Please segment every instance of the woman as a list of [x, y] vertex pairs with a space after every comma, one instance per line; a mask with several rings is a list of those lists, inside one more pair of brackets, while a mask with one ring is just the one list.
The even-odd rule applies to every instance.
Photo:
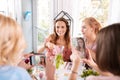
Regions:
[[54, 28], [54, 33], [49, 36], [46, 40], [43, 48], [39, 49], [38, 53], [39, 52], [41, 52], [45, 49], [47, 49], [48, 53], [47, 54], [48, 57], [54, 57], [55, 55], [53, 51], [54, 48], [55, 50], [56, 46], [64, 46], [63, 56], [63, 60], [66, 61], [70, 61], [70, 56], [72, 52], [71, 51], [70, 36], [70, 27], [67, 20], [63, 18], [60, 18], [56, 20], [54, 24], [55, 25]]
[[[96, 52], [96, 64], [93, 60], [89, 51], [88, 49], [89, 57], [88, 59], [87, 59], [82, 60], [88, 64], [102, 75], [98, 76], [91, 76], [85, 79], [88, 80], [120, 80], [120, 37], [117, 36], [120, 34], [120, 23], [116, 23], [111, 25], [110, 25], [100, 30], [96, 39], [96, 45], [97, 43]], [[79, 62], [80, 64], [80, 58], [73, 54], [71, 58], [74, 62], [74, 64], [78, 65]], [[78, 75], [73, 73], [70, 76], [70, 80], [72, 79], [74, 80], [76, 79], [76, 75]], [[76, 74], [77, 72], [77, 66], [73, 66], [73, 70]], [[77, 52], [74, 53], [77, 54]]]
[[81, 52], [80, 53], [81, 58], [84, 58], [86, 56], [85, 51], [85, 43], [83, 38], [82, 37], [78, 37], [77, 40], [77, 45], [78, 43], [77, 50]]
[[31, 80], [31, 77], [30, 76], [25, 69], [21, 68], [17, 66], [20, 61], [21, 61], [22, 57], [22, 53], [26, 46], [26, 44], [24, 38], [22, 34], [21, 28], [14, 20], [9, 17], [7, 17], [3, 15], [0, 14], [0, 79], [3, 80]]
[[100, 29], [102, 28], [100, 24], [96, 19], [92, 17], [87, 17], [89, 18], [85, 18], [82, 22], [82, 33], [85, 39], [86, 47], [92, 51], [93, 51], [92, 56], [92, 57], [95, 61], [95, 56], [94, 52], [96, 51], [96, 36]]
[[57, 51], [56, 50], [60, 51], [59, 50], [59, 49], [57, 48], [62, 47], [64, 46], [63, 53], [62, 52], [62, 57], [65, 62], [67, 62], [71, 61], [70, 58], [71, 53], [72, 53], [71, 49], [70, 34], [70, 27], [68, 21], [64, 18], [62, 17], [58, 19], [54, 22], [55, 27], [54, 25], [54, 31], [46, 40], [43, 48], [39, 49], [39, 52], [41, 52], [45, 49], [47, 50], [46, 57], [47, 55], [46, 62], [46, 73], [47, 79], [45, 80], [54, 80], [55, 70], [55, 65], [52, 63], [55, 61], [53, 61]]

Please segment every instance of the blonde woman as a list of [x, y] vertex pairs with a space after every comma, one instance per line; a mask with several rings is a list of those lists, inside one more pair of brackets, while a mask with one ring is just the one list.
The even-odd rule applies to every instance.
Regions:
[[94, 53], [91, 53], [93, 59], [95, 60], [95, 54], [94, 54], [96, 51], [96, 38], [97, 34], [102, 27], [100, 23], [93, 17], [89, 17], [85, 18], [82, 22], [82, 33], [85, 39], [86, 47], [92, 51]]
[[0, 14], [0, 80], [31, 80], [31, 77], [30, 76], [25, 69], [22, 68], [17, 66], [18, 64], [21, 60], [22, 54], [21, 54], [25, 48], [26, 46], [26, 44], [24, 38], [22, 34], [21, 28], [14, 20], [9, 17], [7, 17], [3, 15]]

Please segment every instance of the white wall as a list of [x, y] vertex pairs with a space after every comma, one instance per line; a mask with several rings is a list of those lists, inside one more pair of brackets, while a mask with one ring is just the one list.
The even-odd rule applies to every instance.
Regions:
[[54, 13], [54, 17], [61, 11], [63, 10], [64, 11], [70, 14], [71, 16], [72, 14], [72, 9], [71, 11], [72, 7], [71, 9], [72, 5], [72, 0], [54, 0], [54, 5], [53, 3], [54, 7], [54, 11], [55, 9]]

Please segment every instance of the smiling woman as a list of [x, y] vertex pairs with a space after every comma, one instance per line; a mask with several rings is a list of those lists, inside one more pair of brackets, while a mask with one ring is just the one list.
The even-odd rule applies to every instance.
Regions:
[[43, 48], [40, 48], [38, 52], [40, 53], [41, 52], [46, 48], [48, 53], [47, 54], [48, 57], [53, 57], [54, 55], [53, 48], [54, 50], [55, 46], [64, 46], [63, 56], [63, 60], [66, 61], [70, 61], [71, 49], [71, 48], [70, 44], [71, 46], [70, 41], [70, 27], [67, 20], [64, 18], [60, 18], [56, 20], [54, 24], [55, 26], [54, 25], [54, 30], [53, 34], [50, 35], [46, 40]]
[[[89, 17], [85, 18], [82, 22], [82, 32], [83, 36], [85, 39], [86, 47], [94, 52], [96, 52], [96, 38], [97, 34], [102, 27], [100, 23], [99, 24], [98, 20], [93, 17]], [[93, 52], [92, 57], [95, 61], [95, 55]]]

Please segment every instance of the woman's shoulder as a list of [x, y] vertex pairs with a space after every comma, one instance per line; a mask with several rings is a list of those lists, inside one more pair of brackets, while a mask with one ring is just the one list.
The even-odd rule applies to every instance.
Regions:
[[20, 77], [21, 79], [22, 80], [29, 80], [27, 79], [31, 80], [31, 76], [29, 74], [26, 69], [16, 66], [14, 68], [15, 73], [19, 79]]
[[53, 40], [55, 37], [55, 35], [53, 34], [51, 34], [47, 36], [46, 40], [49, 41]]
[[0, 66], [0, 71], [6, 71], [9, 70], [7, 71], [17, 70], [15, 71], [22, 70], [20, 71], [25, 70], [23, 68], [16, 66], [4, 65], [5, 66]]
[[[31, 80], [31, 78], [30, 75], [28, 73], [25, 69], [17, 66], [2, 66], [0, 70], [0, 73], [2, 73], [3, 80], [5, 78], [5, 76], [7, 74], [7, 76], [6, 77], [8, 77], [8, 78], [10, 77], [11, 79], [10, 80], [15, 79], [15, 80], [19, 80], [20, 78], [21, 80], [26, 80], [27, 79]], [[10, 76], [9, 74], [11, 74]], [[1, 74], [0, 74], [1, 75]], [[11, 77], [12, 76], [12, 77]]]
[[85, 79], [87, 80], [120, 80], [120, 76], [90, 76]]

